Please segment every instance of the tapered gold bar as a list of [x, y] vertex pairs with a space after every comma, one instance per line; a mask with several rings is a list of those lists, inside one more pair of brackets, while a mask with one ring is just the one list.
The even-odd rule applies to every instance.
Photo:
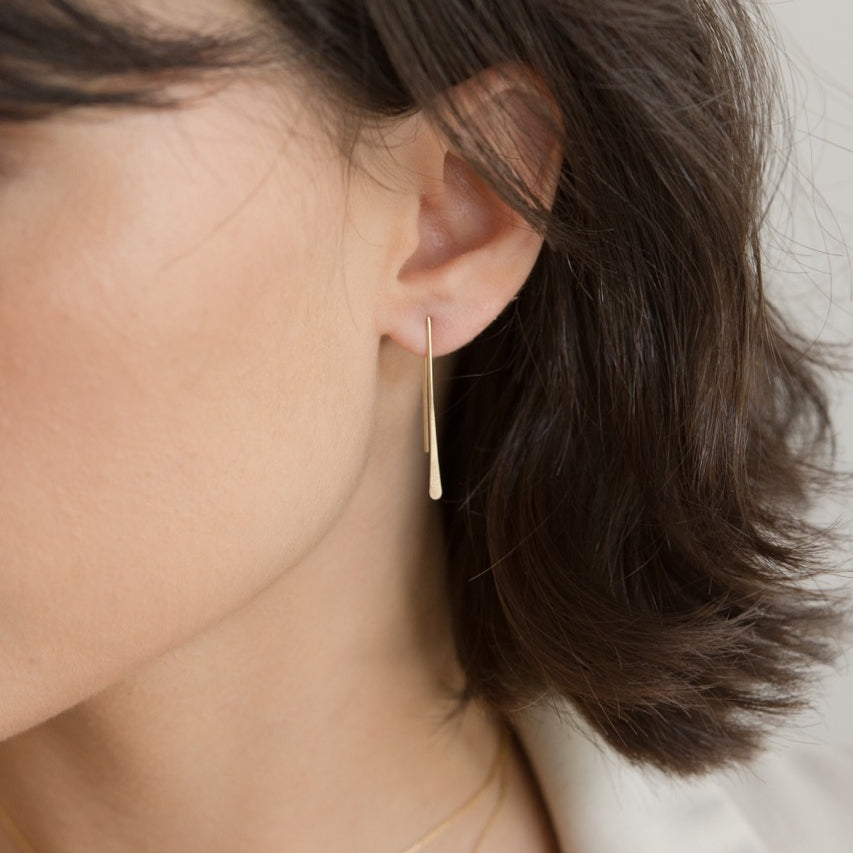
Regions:
[[435, 414], [433, 361], [431, 319], [428, 315], [426, 322], [427, 328], [427, 380], [429, 443], [430, 462], [429, 495], [434, 500], [440, 499], [442, 495], [442, 488], [438, 454], [437, 433]]
[[428, 453], [430, 449], [429, 420], [428, 410], [429, 402], [429, 396], [428, 387], [429, 379], [428, 375], [429, 369], [428, 353], [423, 360], [422, 387], [423, 400], [422, 402], [423, 424], [423, 439], [424, 453]]

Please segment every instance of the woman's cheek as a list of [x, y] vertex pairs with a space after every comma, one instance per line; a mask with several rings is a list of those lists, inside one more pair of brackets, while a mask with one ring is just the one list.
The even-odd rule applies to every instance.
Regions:
[[228, 179], [211, 167], [190, 168], [192, 128], [157, 144], [127, 138], [118, 159], [112, 126], [103, 129], [103, 158], [90, 136], [78, 149], [69, 141], [65, 170], [20, 183], [21, 202], [15, 222], [0, 224], [0, 528], [0, 678], [6, 697], [0, 730], [64, 708], [121, 677], [126, 669], [175, 645], [240, 605], [296, 561], [323, 533], [353, 489], [368, 430], [369, 413], [356, 391], [369, 374], [346, 339], [351, 307], [334, 297], [341, 280], [334, 266], [336, 183], [317, 193], [317, 175], [308, 177], [310, 192], [272, 170], [270, 161], [231, 159]]

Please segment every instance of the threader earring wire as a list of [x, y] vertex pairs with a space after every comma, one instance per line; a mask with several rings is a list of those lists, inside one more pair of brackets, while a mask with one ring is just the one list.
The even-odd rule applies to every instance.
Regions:
[[429, 454], [429, 494], [431, 499], [438, 500], [442, 497], [442, 488], [438, 455], [436, 422], [435, 413], [431, 316], [426, 316], [426, 331], [427, 349], [423, 369], [423, 418], [424, 452]]

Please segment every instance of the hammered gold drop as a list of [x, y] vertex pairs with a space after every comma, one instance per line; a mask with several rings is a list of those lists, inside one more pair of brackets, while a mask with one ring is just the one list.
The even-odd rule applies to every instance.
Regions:
[[424, 427], [424, 451], [429, 454], [429, 495], [434, 500], [439, 500], [442, 495], [442, 488], [438, 455], [434, 392], [434, 383], [432, 341], [432, 328], [431, 317], [427, 316], [426, 325], [427, 352], [424, 360], [423, 383]]

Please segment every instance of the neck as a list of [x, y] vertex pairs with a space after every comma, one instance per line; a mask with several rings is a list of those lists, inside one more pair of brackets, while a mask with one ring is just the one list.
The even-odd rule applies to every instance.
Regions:
[[411, 428], [383, 431], [381, 416], [362, 482], [336, 523], [303, 561], [290, 567], [256, 597], [185, 643], [138, 667], [94, 697], [0, 745], [0, 800], [38, 851], [159, 849], [214, 853], [236, 850], [402, 850], [446, 815], [480, 784], [496, 752], [498, 727], [474, 706], [449, 719], [452, 691], [462, 685], [445, 604], [438, 509], [428, 502], [420, 432], [419, 388], [402, 382], [397, 392], [411, 397]]

